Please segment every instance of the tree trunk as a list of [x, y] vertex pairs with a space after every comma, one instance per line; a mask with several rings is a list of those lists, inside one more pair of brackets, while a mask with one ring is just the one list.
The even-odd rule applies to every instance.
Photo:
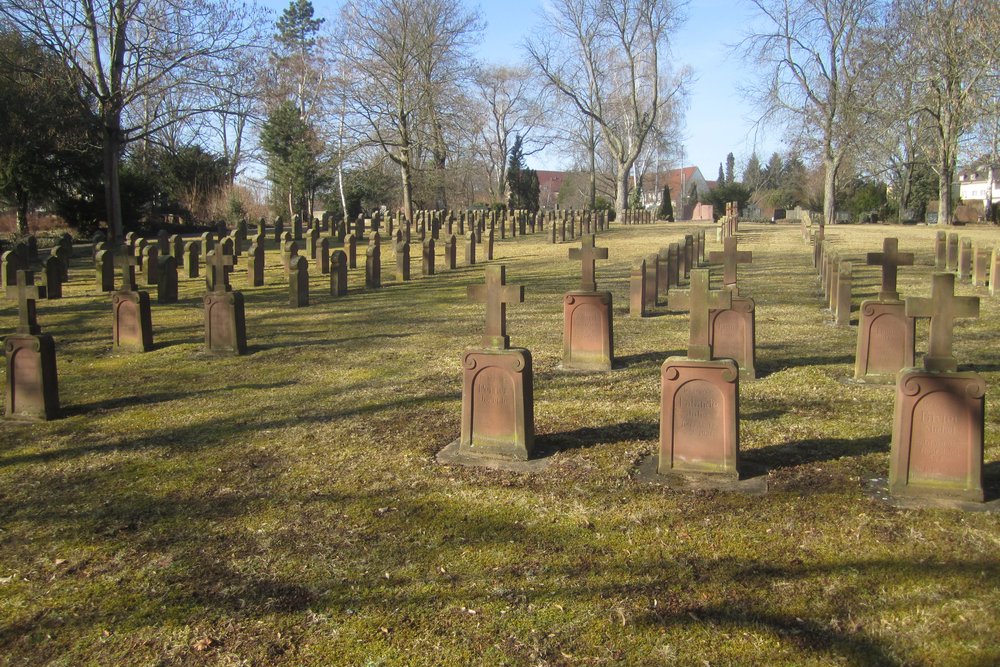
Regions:
[[953, 169], [946, 159], [941, 172], [939, 183], [939, 199], [938, 224], [943, 224], [948, 225], [952, 224], [952, 217], [951, 194], [953, 182]]
[[836, 211], [836, 184], [837, 170], [839, 166], [836, 160], [831, 156], [826, 156], [823, 161], [824, 165], [824, 197], [823, 204], [824, 224], [831, 225], [835, 223]]
[[105, 197], [109, 239], [112, 244], [120, 243], [124, 237], [120, 184], [120, 167], [121, 143], [120, 130], [116, 121], [108, 122], [106, 119], [103, 136], [103, 164]]
[[405, 160], [400, 163], [401, 172], [402, 192], [403, 199], [402, 203], [404, 219], [412, 223], [413, 221], [412, 190], [412, 180], [409, 165]]
[[28, 194], [26, 190], [22, 188], [18, 188], [16, 195], [17, 203], [16, 219], [17, 235], [22, 236], [28, 235], [28, 222], [27, 218], [28, 212]]
[[348, 218], [347, 217], [346, 198], [344, 189], [343, 168], [343, 161], [340, 161], [337, 168], [338, 174], [338, 189], [345, 222]]
[[616, 214], [621, 220], [624, 216], [624, 212], [627, 207], [629, 171], [631, 170], [626, 166], [620, 163], [617, 165], [615, 202]]
[[899, 206], [897, 221], [901, 223], [905, 221], [906, 212], [909, 207], [910, 198], [912, 187], [912, 166], [909, 162], [903, 165], [903, 172], [901, 176]]

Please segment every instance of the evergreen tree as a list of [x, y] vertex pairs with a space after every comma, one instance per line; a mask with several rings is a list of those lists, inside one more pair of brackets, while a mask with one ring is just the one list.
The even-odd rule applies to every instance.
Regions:
[[721, 186], [726, 184], [726, 178], [723, 169], [722, 163], [720, 163], [718, 173], [717, 180], [717, 184]]
[[732, 152], [727, 154], [726, 165], [725, 180], [727, 184], [733, 184], [735, 181], [734, 174], [735, 162], [735, 158]]
[[293, 102], [285, 101], [273, 111], [263, 125], [261, 133], [261, 146], [265, 153], [269, 178], [275, 186], [275, 193], [288, 207], [289, 216], [310, 212], [308, 204], [320, 186], [326, 182], [326, 174], [319, 161], [320, 145], [313, 127], [300, 114]]
[[514, 143], [510, 150], [507, 172], [507, 179], [509, 196], [508, 205], [508, 210], [515, 210], [526, 208], [526, 203], [528, 198], [527, 193], [530, 188], [530, 183], [525, 164], [522, 145], [522, 139], [521, 135], [516, 135]]
[[657, 213], [658, 219], [665, 220], [672, 223], [674, 220], [672, 204], [670, 196], [669, 186], [663, 187], [661, 203]]
[[757, 190], [764, 186], [764, 178], [759, 159], [755, 151], [753, 152], [746, 165], [743, 175], [743, 184], [752, 192]]

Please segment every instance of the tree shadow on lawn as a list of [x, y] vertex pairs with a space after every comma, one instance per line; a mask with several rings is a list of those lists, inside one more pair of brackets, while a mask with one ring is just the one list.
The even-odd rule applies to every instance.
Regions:
[[785, 370], [803, 367], [819, 366], [843, 364], [854, 364], [855, 358], [853, 354], [846, 354], [842, 355], [786, 357], [779, 359], [758, 359], [757, 368], [757, 378], [761, 379]]
[[684, 356], [685, 352], [681, 350], [673, 350], [669, 351], [640, 353], [630, 355], [616, 356], [613, 365], [613, 369], [622, 369], [634, 366], [640, 366], [650, 364], [661, 365], [668, 357], [675, 356]]
[[[185, 399], [198, 396], [217, 394], [221, 389], [209, 389], [184, 392], [179, 391], [126, 396], [87, 403], [66, 405], [62, 407], [62, 416], [67, 417], [91, 414], [98, 411], [120, 409], [140, 405], [147, 405]], [[224, 391], [255, 390], [266, 390], [279, 388], [298, 384], [293, 381], [280, 381], [282, 382], [236, 385], [224, 387]]]

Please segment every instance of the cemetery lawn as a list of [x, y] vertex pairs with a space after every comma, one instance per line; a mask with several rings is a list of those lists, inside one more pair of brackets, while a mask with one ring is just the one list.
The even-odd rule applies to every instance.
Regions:
[[[758, 380], [741, 383], [741, 452], [767, 469], [767, 495], [674, 491], [633, 480], [637, 464], [658, 446], [659, 364], [687, 348], [687, 315], [660, 309], [648, 320], [627, 317], [630, 265], [697, 226], [657, 225], [613, 228], [598, 239], [611, 255], [597, 266], [598, 287], [614, 292], [617, 369], [610, 373], [561, 373], [562, 294], [579, 284], [579, 263], [565, 259], [570, 244], [551, 246], [540, 235], [496, 242], [496, 260], [506, 264], [508, 283], [525, 285], [527, 302], [507, 308], [512, 344], [533, 351], [537, 444], [557, 450], [546, 469], [530, 475], [437, 465], [433, 455], [460, 434], [461, 351], [480, 343], [484, 307], [466, 300], [466, 285], [483, 281], [482, 265], [420, 279], [419, 252], [413, 252], [414, 281], [395, 284], [391, 244], [383, 245], [383, 290], [363, 290], [363, 268], [351, 271], [349, 296], [332, 298], [327, 277], [311, 276], [312, 306], [292, 310], [277, 251], [268, 244], [268, 285], [246, 290], [243, 260], [232, 282], [245, 293], [250, 354], [236, 359], [204, 356], [200, 280], [181, 279], [179, 304], [153, 304], [154, 352], [128, 355], [112, 352], [110, 298], [93, 292], [93, 269], [79, 246], [63, 301], [38, 302], [39, 322], [56, 339], [63, 418], [45, 424], [0, 423], [0, 665], [186, 665], [391, 666], [537, 665], [990, 666], [1000, 663], [1000, 514], [892, 508], [868, 492], [869, 479], [887, 477], [894, 389], [851, 385], [857, 328], [831, 327], [797, 226], [742, 225], [739, 247], [753, 251], [753, 266], [740, 266], [742, 292], [756, 298]], [[957, 291], [983, 297], [981, 318], [956, 325], [956, 355], [987, 380], [986, 445], [988, 497], [997, 498], [1000, 454], [1000, 300], [963, 283]], [[848, 260], [881, 249], [882, 236], [896, 235], [918, 264], [900, 269], [899, 288], [903, 295], [929, 296], [935, 228], [844, 226], [827, 231]], [[878, 292], [878, 272], [856, 267], [855, 307]], [[17, 311], [9, 300], [0, 311], [0, 331], [13, 332]], [[996, 230], [970, 227], [960, 233], [993, 244]], [[926, 347], [927, 323], [917, 327], [918, 354]], [[707, 250], [721, 250], [710, 229]]]

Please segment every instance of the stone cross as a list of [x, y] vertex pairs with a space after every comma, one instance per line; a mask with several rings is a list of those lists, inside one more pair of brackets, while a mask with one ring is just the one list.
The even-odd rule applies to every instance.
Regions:
[[484, 347], [495, 349], [507, 349], [509, 345], [509, 337], [506, 333], [506, 303], [521, 303], [524, 299], [524, 287], [517, 285], [506, 285], [505, 265], [495, 265], [486, 267], [486, 280], [485, 285], [472, 285], [467, 288], [468, 298], [473, 301], [486, 304], [486, 326], [483, 342]]
[[720, 252], [718, 251], [713, 251], [709, 253], [709, 260], [712, 262], [722, 262], [724, 267], [723, 274], [723, 285], [729, 288], [736, 288], [737, 284], [737, 270], [739, 264], [748, 264], [752, 263], [752, 252], [748, 251], [737, 251], [737, 237], [731, 236], [724, 239], [724, 250]]
[[952, 352], [954, 320], [958, 318], [979, 318], [979, 297], [957, 297], [954, 293], [955, 275], [951, 273], [937, 273], [933, 275], [932, 294], [930, 298], [922, 297], [907, 297], [905, 301], [905, 313], [906, 317], [930, 318], [930, 331], [928, 349], [924, 359], [925, 370], [946, 372], [957, 370], [957, 361]]
[[728, 289], [718, 290], [710, 290], [710, 269], [693, 269], [691, 272], [690, 289], [681, 291], [671, 291], [669, 298], [669, 306], [671, 310], [688, 310], [690, 314], [690, 332], [688, 358], [698, 360], [709, 360], [713, 357], [709, 340], [709, 316], [711, 310], [729, 310], [732, 306], [732, 294]]
[[139, 262], [138, 257], [134, 255], [126, 245], [123, 245], [118, 247], [118, 251], [115, 257], [115, 267], [121, 269], [121, 280], [120, 291], [135, 291], [137, 288], [135, 277], [135, 268]]
[[910, 266], [914, 264], [914, 254], [898, 252], [898, 238], [887, 237], [883, 241], [883, 251], [879, 253], [867, 253], [867, 264], [873, 266], [880, 266], [882, 271], [882, 284], [879, 296], [879, 301], [899, 301], [899, 296], [897, 289], [897, 270], [899, 266]]
[[34, 283], [34, 272], [30, 270], [18, 270], [16, 274], [17, 284], [7, 287], [7, 299], [17, 299], [20, 318], [16, 333], [36, 335], [40, 334], [41, 330], [36, 318], [36, 301], [39, 297], [38, 287]]
[[232, 256], [227, 254], [221, 245], [206, 256], [206, 276], [208, 284], [208, 291], [212, 293], [222, 293], [232, 291], [229, 282], [229, 274], [234, 264], [234, 260]]
[[580, 290], [586, 292], [592, 292], [596, 291], [595, 265], [595, 259], [608, 259], [608, 248], [595, 247], [595, 235], [591, 234], [585, 236], [582, 240], [581, 248], [571, 248], [569, 251], [569, 259], [580, 259], [582, 266], [582, 274]]

